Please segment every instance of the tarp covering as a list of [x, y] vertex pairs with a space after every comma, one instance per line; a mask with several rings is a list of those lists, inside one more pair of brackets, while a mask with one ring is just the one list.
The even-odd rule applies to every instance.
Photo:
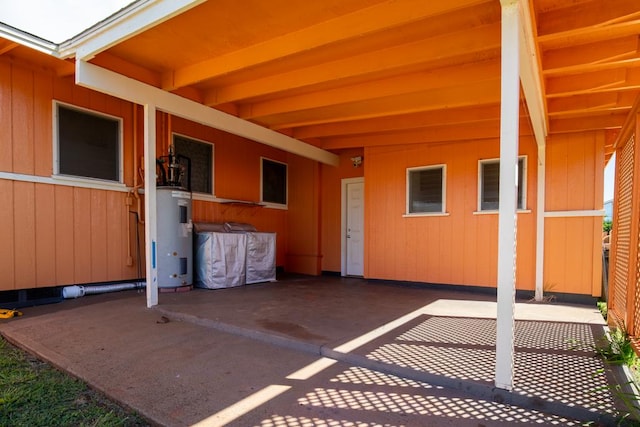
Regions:
[[238, 233], [200, 232], [196, 234], [195, 273], [195, 285], [202, 288], [213, 289], [226, 288], [244, 285], [245, 281], [247, 245], [247, 235]]
[[252, 225], [247, 223], [233, 222], [228, 222], [224, 223], [225, 232], [255, 232], [258, 230]]
[[252, 232], [245, 233], [247, 240], [246, 278], [247, 284], [276, 280], [276, 233]]

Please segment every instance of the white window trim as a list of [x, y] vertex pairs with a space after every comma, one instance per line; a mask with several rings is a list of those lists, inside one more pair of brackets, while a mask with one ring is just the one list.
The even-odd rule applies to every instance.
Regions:
[[[95, 185], [97, 189], [107, 187], [120, 188], [124, 183], [124, 140], [123, 136], [124, 122], [123, 118], [94, 110], [63, 102], [53, 99], [52, 104], [53, 148], [53, 173], [52, 178], [61, 180], [70, 181], [87, 184], [87, 186]], [[58, 106], [62, 106], [97, 116], [112, 119], [118, 121], [119, 125], [118, 146], [118, 169], [118, 181], [107, 180], [96, 178], [60, 174], [60, 159], [58, 129]]]
[[[483, 164], [492, 163], [499, 163], [501, 158], [493, 158], [491, 159], [484, 159], [478, 160], [477, 175], [477, 209], [473, 214], [487, 214], [498, 213], [498, 209], [482, 209], [482, 166]], [[523, 208], [517, 208], [518, 212], [526, 213], [531, 212], [527, 207], [527, 155], [518, 155], [518, 161], [523, 160], [523, 171], [518, 171], [518, 174], [522, 173], [523, 178], [522, 191], [522, 204]]]
[[[266, 157], [261, 156], [260, 159], [260, 204], [266, 207], [276, 209], [281, 209], [288, 210], [289, 188], [288, 190], [289, 182], [288, 176], [289, 172], [288, 164], [283, 162]], [[286, 194], [286, 200], [285, 204], [276, 203], [265, 201], [263, 199], [263, 160], [267, 160], [272, 162], [281, 164], [286, 166], [286, 177], [285, 175], [286, 184], [285, 188]]]
[[[406, 196], [405, 213], [402, 217], [414, 217], [437, 216], [448, 216], [449, 214], [446, 208], [446, 198], [447, 181], [446, 164], [438, 164], [434, 165], [406, 168]], [[426, 170], [430, 170], [433, 169], [442, 169], [442, 210], [438, 212], [421, 212], [411, 213], [409, 205], [410, 201], [410, 173], [412, 172]]]
[[209, 141], [204, 140], [187, 135], [176, 132], [172, 132], [172, 136], [171, 140], [174, 144], [176, 136], [191, 140], [197, 142], [210, 145], [212, 150], [211, 153], [211, 193], [198, 192], [192, 191], [193, 197], [195, 200], [214, 201], [216, 197], [215, 194], [215, 144]]

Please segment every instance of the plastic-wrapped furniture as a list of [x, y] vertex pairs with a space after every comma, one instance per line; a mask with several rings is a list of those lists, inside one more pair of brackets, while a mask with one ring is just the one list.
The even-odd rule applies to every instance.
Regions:
[[244, 285], [246, 281], [246, 270], [247, 236], [242, 233], [198, 232], [196, 236], [195, 251], [195, 285], [202, 288], [213, 289], [227, 288]]
[[249, 284], [276, 280], [276, 267], [275, 263], [276, 257], [276, 233], [254, 232], [245, 233], [247, 240], [246, 271], [246, 283]]

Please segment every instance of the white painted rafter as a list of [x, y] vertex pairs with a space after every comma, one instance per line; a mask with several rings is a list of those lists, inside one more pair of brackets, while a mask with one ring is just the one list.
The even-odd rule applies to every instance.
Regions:
[[231, 115], [138, 81], [84, 61], [76, 61], [76, 84], [125, 100], [142, 105], [153, 103], [159, 110], [258, 142], [278, 148], [291, 153], [323, 163], [334, 166], [339, 165], [339, 157], [332, 153], [277, 132]]
[[[533, 130], [538, 146], [544, 146], [546, 142], [546, 137], [548, 133], [548, 125], [542, 87], [541, 68], [537, 51], [529, 2], [528, 0], [518, 0], [519, 5], [520, 23], [519, 51], [520, 65], [520, 79]], [[503, 4], [512, 2], [502, 2]]]

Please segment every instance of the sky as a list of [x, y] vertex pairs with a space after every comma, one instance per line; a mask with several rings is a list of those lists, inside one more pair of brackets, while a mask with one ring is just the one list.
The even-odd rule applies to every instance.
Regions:
[[121, 9], [134, 0], [0, 0], [0, 21], [54, 43], [60, 43], [69, 39]]
[[603, 199], [605, 202], [613, 199], [614, 189], [615, 162], [615, 153], [609, 161], [605, 169], [604, 176], [604, 197]]
[[[55, 43], [60, 43], [69, 39], [121, 9], [134, 0], [0, 0], [0, 22], [10, 25]], [[613, 196], [613, 181], [615, 160], [611, 159], [604, 171], [604, 201], [612, 200]]]

